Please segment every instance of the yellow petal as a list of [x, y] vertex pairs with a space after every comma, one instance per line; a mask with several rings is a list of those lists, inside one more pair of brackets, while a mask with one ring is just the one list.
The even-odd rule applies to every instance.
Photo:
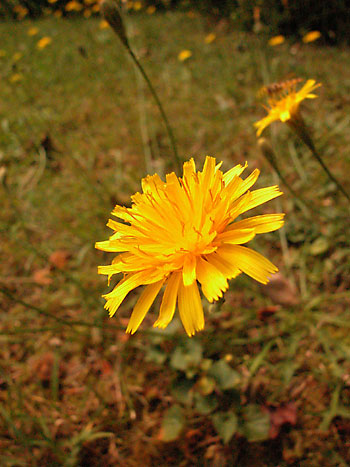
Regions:
[[226, 244], [242, 244], [246, 243], [250, 241], [254, 238], [255, 234], [255, 229], [253, 228], [241, 229], [239, 228], [234, 230], [226, 230], [217, 236], [217, 241]]
[[165, 280], [163, 279], [159, 281], [149, 285], [145, 288], [138, 300], [131, 315], [126, 332], [133, 334], [135, 333], [142, 322], [149, 309], [153, 303], [161, 288]]
[[181, 279], [181, 273], [177, 272], [173, 272], [169, 278], [167, 284], [163, 297], [160, 309], [158, 320], [154, 323], [154, 327], [165, 328], [169, 324], [173, 317], [175, 310], [177, 297], [179, 286]]
[[202, 291], [204, 295], [205, 295], [209, 302], [213, 302], [213, 300], [217, 300], [222, 296], [222, 292], [227, 291], [228, 284], [226, 278], [221, 271], [217, 269], [214, 265], [203, 259], [199, 258], [197, 265], [197, 277], [202, 287]]
[[261, 189], [255, 190], [246, 194], [251, 195], [249, 200], [246, 204], [242, 204], [242, 208], [240, 209], [239, 214], [241, 214], [260, 205], [277, 197], [282, 195], [283, 193], [279, 191], [279, 187], [277, 185], [275, 186], [266, 187]]
[[247, 161], [244, 166], [243, 166], [239, 164], [232, 168], [224, 174], [223, 179], [225, 183], [226, 186], [232, 181], [234, 177], [237, 177], [241, 175], [243, 171], [248, 167]]
[[284, 222], [284, 214], [268, 214], [256, 216], [236, 222], [228, 226], [225, 230], [225, 232], [244, 229], [255, 229], [256, 234], [271, 232], [276, 230], [283, 226]]
[[236, 245], [225, 245], [220, 249], [220, 253], [224, 256], [225, 259], [233, 264], [243, 272], [261, 283], [266, 284], [270, 275], [278, 271], [278, 268], [263, 256], [255, 251], [245, 247]]
[[184, 257], [183, 274], [183, 282], [185, 286], [190, 286], [196, 279], [196, 258], [194, 255], [188, 254]]
[[237, 277], [241, 272], [238, 268], [229, 262], [222, 256], [220, 252], [220, 247], [217, 251], [209, 255], [206, 255], [205, 259], [211, 264], [217, 268], [226, 278], [227, 279], [231, 279]]
[[191, 286], [185, 287], [181, 281], [179, 286], [178, 297], [178, 304], [180, 316], [182, 322], [186, 332], [190, 338], [192, 336], [195, 334], [195, 331], [201, 331], [204, 327], [204, 321], [203, 310], [197, 284], [195, 281]]

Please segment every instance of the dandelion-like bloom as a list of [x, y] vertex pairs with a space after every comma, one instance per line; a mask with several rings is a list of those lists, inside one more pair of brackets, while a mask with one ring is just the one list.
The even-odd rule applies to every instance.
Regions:
[[37, 48], [41, 50], [45, 48], [52, 42], [52, 38], [47, 36], [42, 38], [37, 42]]
[[322, 84], [316, 84], [316, 80], [309, 79], [299, 91], [296, 90], [296, 86], [300, 80], [298, 79], [294, 79], [279, 83], [275, 83], [262, 89], [262, 92], [267, 95], [268, 108], [264, 106], [268, 114], [268, 115], [254, 124], [257, 129], [257, 136], [261, 135], [265, 128], [275, 121], [288, 122], [292, 123], [300, 120], [299, 109], [300, 103], [305, 99], [312, 99], [318, 96], [312, 93], [312, 92]]
[[98, 267], [98, 273], [108, 275], [108, 282], [113, 274], [123, 273], [124, 277], [111, 292], [103, 296], [107, 300], [105, 307], [112, 317], [129, 292], [139, 286], [146, 285], [132, 313], [126, 332], [133, 334], [138, 328], [162, 287], [165, 287], [158, 318], [153, 326], [164, 329], [172, 320], [177, 303], [181, 320], [188, 335], [192, 335], [204, 327], [203, 309], [197, 282], [201, 284], [201, 290], [210, 303], [219, 299], [228, 287], [228, 281], [243, 272], [265, 285], [270, 275], [278, 270], [272, 263], [260, 254], [242, 245], [253, 239], [255, 235], [279, 229], [283, 224], [283, 214], [265, 214], [234, 222], [239, 215], [282, 194], [276, 186], [249, 191], [259, 176], [259, 170], [255, 170], [244, 180], [240, 177], [246, 166], [237, 165], [224, 174], [220, 169], [221, 163], [216, 164], [215, 158], [207, 157], [202, 172], [197, 172], [193, 159], [184, 163], [182, 179], [173, 173], [167, 174], [165, 183], [157, 174], [142, 179], [142, 193], [133, 194], [131, 208], [116, 206], [112, 213], [119, 221], [109, 219], [107, 225], [115, 232], [108, 240], [96, 243], [96, 248], [104, 251], [121, 253], [109, 265]]
[[186, 61], [187, 60], [192, 56], [192, 52], [190, 50], [184, 49], [186, 50], [182, 50], [178, 55], [178, 60], [182, 62]]
[[268, 44], [269, 45], [273, 47], [276, 46], [283, 44], [285, 41], [285, 37], [282, 35], [277, 35], [279, 36], [275, 36], [269, 39]]
[[311, 31], [305, 35], [304, 35], [302, 39], [303, 43], [308, 43], [313, 42], [317, 40], [321, 37], [321, 35], [320, 31], [314, 30], [316, 31]]

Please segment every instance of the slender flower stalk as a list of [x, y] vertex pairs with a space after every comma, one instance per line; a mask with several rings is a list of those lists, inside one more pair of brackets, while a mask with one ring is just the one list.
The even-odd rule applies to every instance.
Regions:
[[254, 238], [256, 234], [274, 231], [282, 227], [284, 214], [268, 214], [256, 216], [235, 222], [240, 215], [251, 209], [277, 197], [282, 194], [276, 186], [249, 191], [259, 176], [259, 170], [254, 170], [244, 181], [240, 176], [247, 166], [237, 165], [224, 174], [220, 169], [222, 163], [216, 164], [215, 158], [207, 157], [202, 171], [197, 172], [193, 158], [183, 164], [183, 177], [179, 178], [173, 173], [167, 174], [165, 183], [157, 174], [142, 179], [142, 193], [133, 194], [131, 208], [116, 206], [111, 214], [120, 220], [109, 220], [107, 224], [114, 232], [108, 241], [96, 242], [96, 248], [104, 251], [118, 253], [111, 265], [98, 267], [98, 272], [108, 276], [108, 283], [114, 274], [122, 273], [123, 277], [111, 292], [104, 295], [110, 316], [114, 315], [129, 292], [142, 285], [146, 286], [134, 308], [126, 332], [133, 334], [137, 330], [159, 292], [165, 287], [158, 318], [153, 326], [165, 328], [173, 318], [177, 303], [181, 320], [188, 335], [192, 336], [204, 327], [204, 316], [198, 285], [209, 302], [220, 299], [228, 287], [228, 280], [236, 277], [242, 272], [266, 285], [270, 276], [278, 270], [270, 261], [252, 249], [242, 246]]
[[179, 169], [181, 169], [181, 161], [177, 151], [176, 141], [170, 124], [166, 115], [165, 111], [156, 91], [151, 82], [142, 65], [134, 53], [128, 40], [121, 14], [117, 5], [114, 0], [104, 0], [101, 4], [101, 12], [106, 20], [110, 25], [119, 38], [144, 79], [155, 101], [165, 125], [173, 152], [175, 161]]
[[268, 113], [266, 117], [253, 124], [257, 129], [258, 138], [268, 126], [275, 121], [280, 121], [288, 124], [290, 127], [310, 150], [312, 154], [324, 170], [331, 181], [334, 182], [341, 193], [350, 201], [350, 196], [337, 179], [330, 171], [320, 155], [316, 149], [307, 126], [304, 121], [299, 108], [302, 101], [306, 99], [312, 99], [318, 97], [312, 92], [322, 84], [316, 84], [316, 81], [311, 79], [306, 82], [300, 90], [296, 91], [296, 86], [302, 80], [298, 79], [294, 79], [279, 83], [274, 83], [262, 89], [261, 94], [267, 95], [267, 99], [268, 107], [264, 107]]

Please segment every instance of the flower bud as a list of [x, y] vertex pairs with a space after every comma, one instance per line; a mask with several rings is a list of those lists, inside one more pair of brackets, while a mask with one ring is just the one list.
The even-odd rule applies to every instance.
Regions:
[[120, 13], [120, 9], [116, 2], [112, 0], [103, 0], [100, 6], [100, 10], [103, 16], [112, 28], [124, 45], [129, 48], [129, 45], [125, 30], [123, 21]]

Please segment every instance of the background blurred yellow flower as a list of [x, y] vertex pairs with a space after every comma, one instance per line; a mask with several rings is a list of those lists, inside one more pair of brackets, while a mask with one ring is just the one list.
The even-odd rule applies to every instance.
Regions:
[[42, 38], [37, 42], [37, 48], [39, 49], [43, 49], [49, 45], [52, 41], [52, 38], [50, 37], [46, 36]]
[[106, 29], [110, 27], [108, 22], [106, 20], [102, 20], [99, 24], [99, 28], [103, 30], [104, 29]]
[[133, 9], [136, 11], [139, 11], [142, 7], [142, 3], [139, 1], [135, 1], [133, 5]]
[[33, 36], [37, 34], [39, 31], [40, 30], [36, 27], [32, 27], [28, 30], [27, 34], [30, 36]]
[[285, 37], [282, 35], [278, 35], [269, 39], [268, 44], [271, 46], [275, 46], [283, 44], [285, 41]]
[[178, 55], [178, 60], [182, 62], [186, 61], [188, 59], [192, 56], [192, 52], [190, 50], [186, 49], [184, 50], [182, 50]]
[[302, 41], [305, 43], [309, 43], [315, 41], [321, 37], [321, 33], [319, 31], [315, 30], [316, 31], [312, 31], [303, 36]]
[[155, 13], [156, 9], [157, 8], [153, 5], [151, 5], [147, 7], [146, 11], [148, 14], [152, 14]]
[[204, 40], [206, 44], [209, 44], [216, 40], [216, 34], [214, 33], [209, 33], [205, 38]]
[[74, 11], [81, 11], [83, 7], [84, 6], [80, 3], [74, 0], [72, 0], [66, 4], [65, 9], [67, 12]]

